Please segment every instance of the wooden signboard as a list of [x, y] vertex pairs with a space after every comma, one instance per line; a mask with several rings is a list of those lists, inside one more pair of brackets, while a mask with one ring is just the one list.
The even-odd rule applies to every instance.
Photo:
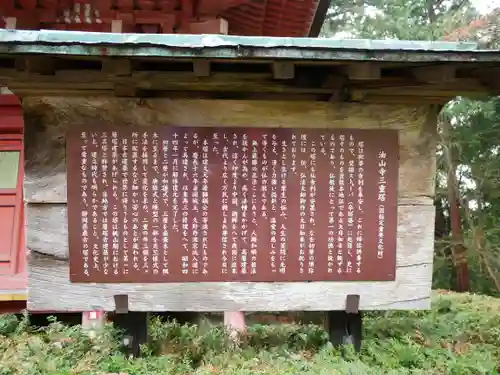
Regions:
[[304, 281], [395, 281], [396, 259], [398, 155], [399, 151], [398, 132], [394, 130], [323, 129], [261, 129], [161, 127], [133, 128], [126, 127], [72, 127], [67, 136], [68, 223], [71, 282], [124, 283], [243, 281], [265, 282]]

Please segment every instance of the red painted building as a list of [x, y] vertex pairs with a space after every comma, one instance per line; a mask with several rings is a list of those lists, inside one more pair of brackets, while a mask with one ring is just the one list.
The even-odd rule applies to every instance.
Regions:
[[26, 253], [24, 230], [23, 173], [23, 131], [24, 125], [22, 108], [17, 97], [11, 94], [1, 93], [0, 98], [0, 311], [13, 310], [24, 307], [26, 296], [27, 282]]
[[237, 35], [266, 36], [317, 37], [329, 3], [323, 0], [0, 0], [0, 27], [23, 29], [41, 29], [74, 30], [102, 32], [169, 33], [210, 34], [219, 33]]
[[[34, 30], [39, 29], [68, 30], [94, 32], [167, 33], [201, 34], [223, 34], [257, 36], [318, 37], [329, 4], [327, 0], [104, 0], [0, 0], [0, 28]], [[27, 292], [26, 248], [24, 235], [23, 170], [23, 131], [24, 125], [22, 108], [19, 99], [4, 88], [0, 88], [0, 186], [0, 311], [18, 311], [25, 307]]]

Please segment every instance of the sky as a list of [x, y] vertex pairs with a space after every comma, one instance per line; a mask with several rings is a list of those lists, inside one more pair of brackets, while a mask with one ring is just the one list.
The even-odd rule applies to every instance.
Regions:
[[480, 12], [484, 14], [487, 13], [493, 9], [497, 7], [500, 7], [500, 0], [471, 0], [471, 1], [478, 10]]

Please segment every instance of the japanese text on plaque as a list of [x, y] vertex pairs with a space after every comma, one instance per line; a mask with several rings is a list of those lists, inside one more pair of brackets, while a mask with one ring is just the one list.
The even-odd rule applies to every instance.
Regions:
[[68, 173], [68, 208], [71, 280], [75, 282], [289, 281], [352, 280], [393, 280], [395, 275], [398, 157], [398, 132], [387, 130], [346, 130], [254, 129], [161, 127], [96, 129], [80, 127], [68, 133], [67, 145]]

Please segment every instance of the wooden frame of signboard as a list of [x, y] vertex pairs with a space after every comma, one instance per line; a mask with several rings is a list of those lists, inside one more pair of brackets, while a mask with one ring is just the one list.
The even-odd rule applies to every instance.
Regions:
[[[430, 304], [434, 235], [434, 193], [437, 114], [439, 107], [457, 95], [480, 95], [497, 92], [500, 86], [494, 77], [500, 61], [500, 53], [477, 51], [475, 45], [438, 43], [312, 40], [269, 39], [216, 36], [133, 36], [114, 34], [90, 35], [42, 32], [28, 34], [10, 31], [0, 48], [0, 82], [22, 98], [26, 117], [25, 184], [27, 243], [29, 250], [29, 309], [35, 311], [83, 311], [97, 309], [114, 312], [116, 295], [128, 295], [127, 308], [133, 311], [235, 311], [346, 310], [346, 296], [359, 296], [357, 310], [428, 309]], [[396, 276], [394, 281], [349, 282], [239, 283], [235, 282], [144, 284], [73, 284], [69, 281], [65, 133], [74, 124], [93, 124], [97, 122], [110, 125], [123, 124], [128, 126], [173, 125], [228, 127], [261, 127], [395, 129], [399, 135], [399, 159]]]
[[[139, 311], [240, 311], [331, 310], [344, 308], [347, 294], [360, 294], [360, 309], [420, 309], [429, 307], [431, 281], [434, 207], [432, 197], [434, 186], [435, 108], [429, 105], [413, 106], [404, 105], [313, 103], [304, 102], [199, 100], [153, 100], [144, 107], [130, 107], [130, 101], [121, 99], [104, 102], [75, 98], [70, 105], [85, 106], [85, 121], [92, 122], [92, 117], [110, 111], [121, 117], [111, 120], [118, 123], [128, 117], [140, 117], [135, 114], [147, 112], [169, 124], [189, 123], [195, 126], [257, 126], [299, 127], [309, 123], [311, 127], [362, 128], [391, 128], [399, 130], [400, 142], [397, 268], [395, 281], [381, 282], [212, 283], [122, 284], [77, 284], [69, 282], [67, 232], [66, 176], [64, 138], [66, 127], [71, 126], [72, 118], [45, 129], [37, 129], [36, 143], [27, 146], [26, 195], [28, 202], [28, 245], [32, 253], [30, 260], [30, 284], [29, 307], [36, 310], [87, 310], [97, 306], [105, 310], [115, 310], [113, 295], [128, 294], [131, 309]], [[49, 98], [44, 103], [51, 103], [53, 116], [64, 109]], [[136, 126], [149, 126], [150, 118], [144, 117]], [[31, 108], [30, 99], [25, 99], [26, 108]]]

